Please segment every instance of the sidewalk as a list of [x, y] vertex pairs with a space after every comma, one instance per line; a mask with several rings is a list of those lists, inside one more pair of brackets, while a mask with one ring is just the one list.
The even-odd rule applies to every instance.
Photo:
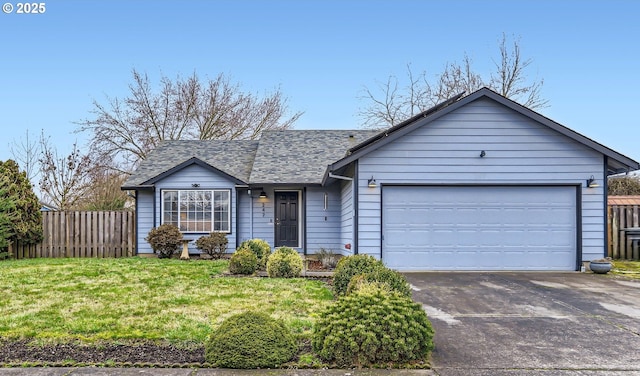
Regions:
[[281, 375], [288, 376], [381, 376], [386, 375], [413, 376], [431, 376], [436, 374], [430, 370], [311, 370], [244, 370], [222, 369], [199, 369], [177, 368], [103, 368], [93, 367], [71, 368], [44, 368], [0, 368], [0, 375], [15, 376], [83, 376], [89, 375], [96, 376], [135, 376], [142, 375], [175, 376], [277, 376]]

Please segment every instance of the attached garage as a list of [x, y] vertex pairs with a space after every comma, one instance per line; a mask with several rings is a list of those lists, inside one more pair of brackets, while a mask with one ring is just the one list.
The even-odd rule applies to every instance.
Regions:
[[468, 96], [457, 96], [388, 129], [348, 150], [345, 157], [328, 167], [326, 183], [340, 179], [344, 188], [352, 188], [352, 195], [346, 196], [343, 223], [354, 224], [343, 235], [344, 242], [356, 253], [380, 258], [389, 267], [402, 271], [442, 270], [449, 271], [577, 271], [588, 261], [606, 256], [608, 239], [606, 220], [607, 176], [640, 169], [639, 163], [484, 87]]
[[578, 235], [577, 186], [392, 186], [382, 188], [382, 258], [386, 265], [397, 270], [560, 270], [569, 271], [578, 269]]

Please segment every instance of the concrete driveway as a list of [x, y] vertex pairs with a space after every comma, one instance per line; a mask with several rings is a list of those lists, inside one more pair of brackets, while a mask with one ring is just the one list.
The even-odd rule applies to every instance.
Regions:
[[405, 273], [414, 288], [414, 299], [423, 305], [436, 330], [436, 347], [432, 358], [435, 375], [640, 375], [640, 282], [588, 273]]

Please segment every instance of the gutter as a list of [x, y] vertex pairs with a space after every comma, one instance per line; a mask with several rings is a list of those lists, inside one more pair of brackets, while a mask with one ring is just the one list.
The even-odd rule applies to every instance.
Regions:
[[352, 181], [355, 180], [351, 177], [339, 175], [336, 175], [330, 172], [329, 172], [328, 176], [329, 178], [333, 178], [343, 180]]
[[134, 186], [121, 186], [120, 189], [124, 191], [127, 190], [135, 190], [133, 191], [142, 190], [151, 190], [155, 189], [155, 185], [136, 185]]

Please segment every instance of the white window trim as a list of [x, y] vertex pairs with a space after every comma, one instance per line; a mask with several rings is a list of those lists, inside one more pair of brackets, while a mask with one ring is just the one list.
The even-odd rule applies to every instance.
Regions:
[[213, 197], [215, 197], [215, 192], [227, 192], [229, 196], [228, 212], [229, 212], [227, 221], [228, 231], [215, 231], [213, 228], [215, 222], [214, 217], [214, 212], [215, 206], [212, 202], [211, 223], [212, 228], [208, 231], [181, 231], [182, 233], [189, 234], [197, 234], [215, 232], [219, 232], [227, 234], [232, 234], [232, 194], [231, 189], [162, 189], [160, 193], [161, 210], [160, 211], [160, 223], [164, 224], [165, 203], [164, 196], [165, 192], [178, 192], [178, 228], [180, 228], [180, 193], [193, 191], [204, 192], [211, 192], [212, 201], [213, 201]]

